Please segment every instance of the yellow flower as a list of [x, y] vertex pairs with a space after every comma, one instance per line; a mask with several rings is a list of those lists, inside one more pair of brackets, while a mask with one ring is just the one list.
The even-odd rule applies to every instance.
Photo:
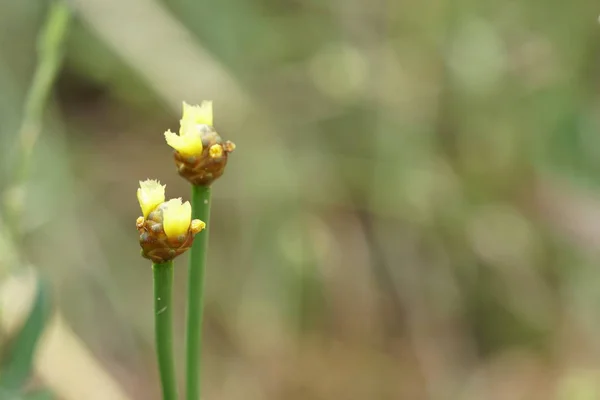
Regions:
[[163, 228], [166, 235], [169, 239], [174, 239], [188, 234], [192, 222], [191, 217], [192, 208], [190, 204], [187, 200], [183, 205], [180, 197], [176, 199], [172, 199], [163, 204]]
[[143, 213], [136, 221], [136, 228], [139, 234], [139, 241], [142, 251], [142, 256], [151, 260], [156, 263], [161, 263], [171, 260], [187, 251], [192, 245], [194, 236], [207, 227], [203, 221], [197, 219], [191, 220], [192, 210], [189, 202], [182, 203], [181, 198], [165, 201], [165, 186], [156, 180], [140, 181], [140, 187], [136, 193]]
[[173, 154], [178, 174], [194, 185], [207, 186], [211, 184], [223, 174], [229, 154], [236, 148], [232, 142], [223, 140], [213, 126], [213, 101], [204, 101], [199, 105], [191, 105], [183, 101], [183, 111], [178, 134], [168, 130], [165, 134], [165, 138], [168, 144], [176, 150]]
[[202, 141], [202, 133], [199, 125], [206, 125], [213, 126], [213, 110], [212, 101], [204, 101], [199, 105], [191, 105], [183, 101], [183, 111], [180, 123], [179, 135], [169, 130], [165, 134], [166, 143], [173, 148], [184, 157], [199, 156], [202, 152], [203, 148]]
[[159, 181], [147, 179], [149, 180], [139, 182], [140, 186], [137, 190], [137, 197], [143, 213], [144, 218], [147, 218], [149, 214], [165, 201], [165, 185], [161, 185]]
[[173, 148], [178, 152], [185, 157], [189, 157], [199, 155], [201, 154], [203, 149], [201, 137], [199, 133], [195, 133], [191, 132], [187, 134], [182, 134], [178, 135], [170, 130], [165, 132], [165, 137], [167, 144]]

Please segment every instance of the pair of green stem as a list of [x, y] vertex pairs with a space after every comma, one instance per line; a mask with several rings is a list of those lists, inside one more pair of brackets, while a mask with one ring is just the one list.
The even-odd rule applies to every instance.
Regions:
[[[189, 258], [187, 304], [186, 341], [186, 400], [199, 400], [201, 368], [204, 277], [208, 244], [208, 231], [211, 199], [209, 186], [198, 186], [192, 185], [192, 218], [202, 220], [207, 224], [207, 228], [198, 234], [194, 240]], [[172, 338], [172, 319], [173, 303], [172, 299], [173, 281], [173, 261], [160, 264], [153, 264], [155, 330], [157, 356], [163, 395], [163, 400], [174, 400], [178, 398]]]

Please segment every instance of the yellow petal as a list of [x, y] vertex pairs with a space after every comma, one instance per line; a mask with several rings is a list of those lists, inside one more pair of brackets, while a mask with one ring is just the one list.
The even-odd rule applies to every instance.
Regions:
[[213, 105], [212, 101], [204, 101], [199, 105], [191, 105], [185, 102], [183, 104], [182, 123], [190, 123], [194, 125], [201, 124], [209, 125], [213, 126]]
[[178, 135], [169, 130], [165, 132], [165, 137], [167, 144], [176, 150], [181, 154], [186, 157], [198, 155], [202, 154], [202, 142], [201, 138], [199, 134], [190, 134], [183, 136]]
[[140, 186], [137, 190], [137, 197], [145, 219], [150, 213], [156, 209], [159, 205], [165, 201], [165, 189], [166, 185], [161, 185], [159, 181], [147, 179], [149, 180], [139, 182]]
[[163, 209], [163, 228], [165, 233], [169, 239], [175, 239], [182, 235], [187, 235], [189, 231], [191, 222], [191, 206], [189, 202], [182, 203], [181, 197], [177, 199], [172, 199], [165, 203]]
[[192, 134], [199, 134], [199, 125], [213, 125], [213, 110], [212, 101], [204, 101], [199, 105], [195, 105], [193, 106], [183, 101], [183, 109], [182, 118], [180, 121], [180, 128], [179, 132], [180, 136], [186, 136]]

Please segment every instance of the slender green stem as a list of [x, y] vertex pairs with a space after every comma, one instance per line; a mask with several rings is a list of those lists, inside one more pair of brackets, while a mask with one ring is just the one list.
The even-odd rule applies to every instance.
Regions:
[[18, 231], [14, 222], [18, 220], [23, 202], [24, 192], [23, 186], [28, 177], [31, 161], [32, 151], [41, 131], [43, 114], [46, 104], [56, 77], [62, 63], [64, 42], [67, 35], [69, 24], [71, 20], [71, 12], [65, 1], [57, 0], [51, 2], [46, 21], [38, 36], [37, 43], [38, 62], [26, 98], [21, 126], [19, 132], [19, 146], [17, 156], [17, 164], [15, 168], [14, 177], [8, 192], [11, 196], [7, 197], [4, 207], [6, 221], [12, 230]]
[[154, 289], [155, 336], [158, 363], [163, 395], [163, 400], [177, 400], [177, 384], [174, 363], [172, 331], [173, 309], [172, 294], [174, 273], [172, 260], [164, 263], [153, 263]]
[[192, 208], [193, 218], [203, 220], [208, 228], [198, 234], [194, 241], [191, 251], [188, 273], [188, 286], [186, 348], [186, 400], [199, 400], [201, 385], [202, 326], [203, 315], [204, 281], [205, 268], [208, 244], [208, 234], [211, 194], [210, 186], [194, 186], [192, 188]]

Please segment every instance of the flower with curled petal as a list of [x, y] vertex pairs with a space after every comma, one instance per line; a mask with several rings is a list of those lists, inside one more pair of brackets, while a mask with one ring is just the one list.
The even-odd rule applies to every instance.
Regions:
[[163, 263], [171, 260], [191, 248], [194, 236], [206, 227], [205, 223], [199, 219], [191, 220], [191, 206], [189, 202], [182, 202], [181, 198], [165, 201], [165, 186], [154, 180], [141, 181], [138, 191], [138, 199], [144, 215], [139, 217], [136, 222], [139, 235], [139, 240], [142, 250], [142, 256], [151, 260], [156, 263]]
[[213, 126], [213, 112], [212, 101], [203, 101], [201, 105], [193, 105], [183, 102], [183, 111], [178, 135], [170, 130], [165, 132], [166, 143], [173, 148], [175, 161], [180, 175], [195, 185], [208, 186], [223, 174], [230, 153], [235, 149], [235, 145], [229, 141], [223, 141]]

